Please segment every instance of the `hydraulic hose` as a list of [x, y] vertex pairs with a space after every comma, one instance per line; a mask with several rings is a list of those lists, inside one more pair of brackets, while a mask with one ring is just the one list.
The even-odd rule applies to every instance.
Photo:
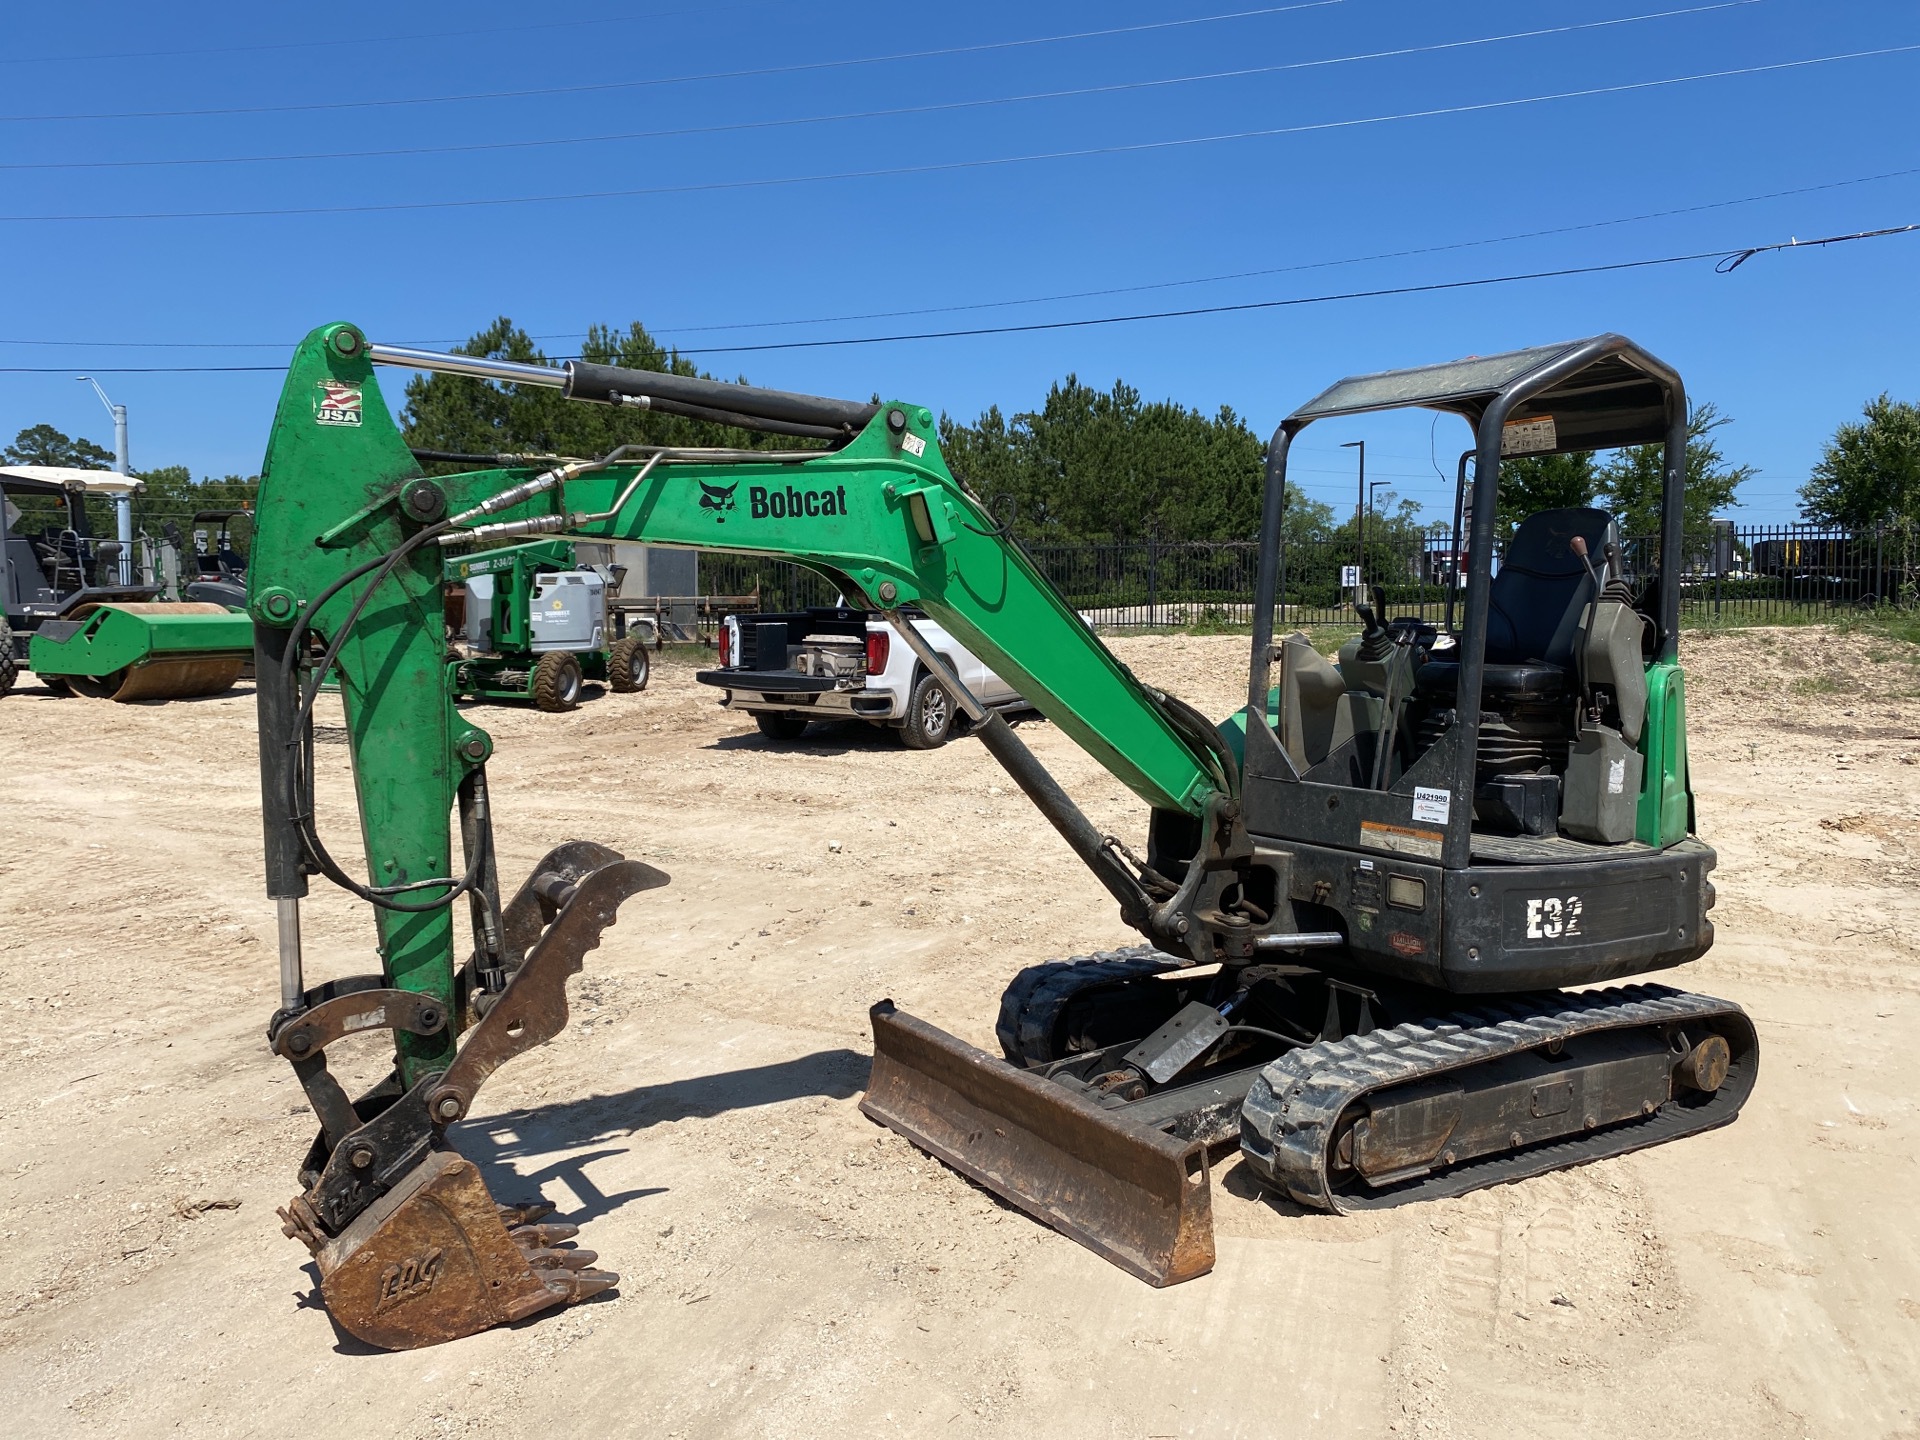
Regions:
[[[310, 680], [302, 689], [300, 701], [292, 718], [284, 774], [284, 796], [287, 814], [319, 872], [339, 887], [383, 909], [405, 913], [429, 913], [449, 905], [479, 882], [484, 868], [484, 846], [476, 849], [462, 878], [436, 877], [385, 887], [367, 886], [353, 879], [329, 853], [318, 835], [314, 814], [301, 805], [301, 761], [304, 756], [310, 774], [310, 722], [319, 691], [370, 598], [408, 556], [450, 528], [453, 522], [444, 520], [421, 529], [391, 551], [340, 576], [306, 607], [291, 629], [282, 659], [282, 684], [291, 685], [304, 652], [304, 639], [320, 609], [354, 580], [373, 572], [373, 577], [338, 626]], [[449, 887], [444, 895], [416, 904], [392, 898], [416, 890]]]

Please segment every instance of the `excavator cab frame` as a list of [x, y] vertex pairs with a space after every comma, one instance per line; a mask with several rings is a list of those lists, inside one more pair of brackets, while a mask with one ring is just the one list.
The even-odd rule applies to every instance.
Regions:
[[[1244, 748], [1243, 800], [1249, 833], [1292, 854], [1292, 892], [1304, 928], [1342, 930], [1347, 967], [1460, 994], [1585, 984], [1686, 962], [1710, 946], [1713, 851], [1692, 837], [1677, 647], [1687, 408], [1678, 373], [1621, 335], [1604, 335], [1564, 344], [1342, 380], [1286, 417], [1270, 440]], [[1372, 616], [1370, 635], [1344, 649], [1338, 678], [1301, 637], [1275, 644], [1290, 446], [1315, 421], [1413, 407], [1458, 414], [1475, 428], [1475, 447], [1461, 458], [1460, 495], [1471, 495], [1466, 596], [1459, 626], [1416, 655], [1411, 634]], [[1495, 611], [1495, 506], [1502, 457], [1608, 448], [1658, 442], [1665, 450], [1659, 561], [1638, 596], [1626, 592], [1618, 542], [1601, 511], [1555, 512], [1530, 520], [1510, 545], [1504, 583], [1523, 583], [1514, 547], [1527, 540], [1561, 579], [1553, 597], [1568, 613], [1555, 666], [1534, 637], [1490, 665], [1488, 639]], [[1318, 683], [1351, 709], [1348, 756], [1317, 757], [1290, 734]], [[1545, 824], [1497, 824], [1490, 816], [1509, 794], [1547, 795]], [[1569, 819], [1580, 788], [1587, 800], [1610, 787], [1608, 829]], [[1544, 717], [1545, 739], [1507, 725], [1509, 701]], [[1574, 930], [1541, 923], [1545, 904], [1580, 910]], [[1621, 670], [1605, 688], [1590, 675], [1600, 651]], [[1494, 678], [1540, 691], [1515, 698], [1499, 693]], [[1416, 747], [1407, 709], [1430, 713]]]

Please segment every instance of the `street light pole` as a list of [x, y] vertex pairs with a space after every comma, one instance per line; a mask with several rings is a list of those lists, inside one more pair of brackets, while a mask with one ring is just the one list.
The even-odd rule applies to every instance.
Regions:
[[1364, 569], [1365, 559], [1364, 538], [1367, 495], [1367, 484], [1365, 476], [1365, 439], [1352, 442], [1344, 442], [1340, 448], [1358, 448], [1358, 485], [1356, 503], [1357, 552], [1355, 598], [1356, 603], [1364, 603], [1366, 598]]
[[[121, 552], [118, 565], [121, 584], [132, 584], [133, 537], [131, 515], [131, 492], [129, 488], [113, 496], [116, 520], [116, 530]], [[113, 403], [98, 382], [90, 376], [79, 376], [78, 380], [90, 383], [113, 418], [115, 435], [115, 471], [124, 477], [130, 474], [129, 461], [127, 411], [125, 406]]]
[[[1391, 479], [1370, 481], [1367, 488], [1367, 517], [1371, 522], [1377, 493], [1380, 488], [1390, 487], [1392, 483]], [[1384, 620], [1384, 615], [1380, 618]]]

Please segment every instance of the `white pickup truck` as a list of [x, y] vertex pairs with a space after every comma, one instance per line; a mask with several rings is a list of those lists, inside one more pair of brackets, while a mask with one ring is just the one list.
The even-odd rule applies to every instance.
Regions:
[[[857, 720], [897, 729], [908, 748], [935, 749], [956, 733], [965, 720], [957, 704], [881, 616], [849, 607], [823, 607], [785, 614], [755, 614], [727, 617], [718, 632], [718, 668], [697, 673], [698, 681], [726, 690], [722, 705], [753, 715], [762, 733], [779, 740], [799, 739], [810, 723]], [[909, 609], [909, 620], [974, 696], [987, 706], [1003, 709], [1023, 708], [1021, 697], [935, 621]]]

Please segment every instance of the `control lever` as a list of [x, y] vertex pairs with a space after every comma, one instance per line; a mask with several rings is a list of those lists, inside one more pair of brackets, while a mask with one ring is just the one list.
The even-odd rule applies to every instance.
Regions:
[[1589, 555], [1589, 546], [1584, 536], [1576, 534], [1569, 540], [1569, 548], [1581, 561], [1593, 583], [1593, 591], [1588, 604], [1582, 639], [1577, 651], [1580, 688], [1588, 703], [1590, 717], [1597, 722], [1599, 707], [1593, 700], [1587, 674], [1586, 651], [1586, 637], [1591, 636], [1603, 587], [1600, 575], [1596, 572]]
[[1376, 584], [1371, 589], [1372, 606], [1354, 601], [1354, 607], [1364, 626], [1358, 659], [1385, 663], [1386, 688], [1382, 698], [1383, 724], [1378, 735], [1368, 779], [1368, 788], [1379, 791], [1385, 788], [1398, 733], [1400, 714], [1406, 698], [1405, 686], [1394, 683], [1400, 678], [1399, 669], [1390, 659], [1402, 648], [1411, 649], [1412, 635], [1397, 635], [1385, 624], [1386, 602], [1384, 587]]
[[1601, 579], [1591, 562], [1588, 545], [1584, 536], [1576, 534], [1571, 539], [1569, 543], [1571, 550], [1582, 562], [1589, 576], [1594, 581], [1596, 598], [1602, 586]]

